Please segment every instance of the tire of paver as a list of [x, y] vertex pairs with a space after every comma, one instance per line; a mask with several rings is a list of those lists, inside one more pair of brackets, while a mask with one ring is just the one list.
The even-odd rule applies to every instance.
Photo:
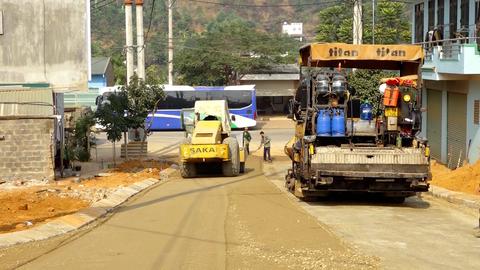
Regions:
[[228, 137], [223, 140], [223, 144], [227, 144], [228, 145], [230, 160], [226, 162], [223, 162], [222, 167], [222, 171], [223, 175], [228, 176], [226, 177], [238, 176], [240, 172], [240, 166], [239, 147], [238, 143], [235, 138], [229, 137]]
[[394, 197], [388, 198], [391, 200], [389, 201], [395, 204], [402, 204], [404, 203], [406, 198], [402, 196], [398, 196], [400, 197]]
[[[182, 177], [185, 178], [192, 178], [196, 176], [196, 168], [195, 163], [181, 162], [180, 167], [180, 172]], [[191, 144], [191, 140], [190, 138], [186, 138], [180, 143], [183, 144]]]
[[240, 168], [239, 172], [242, 173], [246, 172], [245, 171], [245, 162], [241, 162], [240, 164]]

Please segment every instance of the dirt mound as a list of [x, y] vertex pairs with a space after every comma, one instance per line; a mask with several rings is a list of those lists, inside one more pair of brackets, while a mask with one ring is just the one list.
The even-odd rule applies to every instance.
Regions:
[[431, 168], [433, 178], [432, 180], [432, 184], [443, 187], [450, 190], [455, 191], [463, 192], [476, 195], [480, 195], [480, 161], [472, 165], [468, 164], [455, 170], [450, 170], [445, 166], [434, 161], [432, 161]]
[[154, 160], [132, 160], [130, 161], [124, 162], [119, 165], [118, 166], [114, 171], [132, 172], [133, 171], [141, 169], [151, 168], [155, 168], [161, 170], [165, 168], [169, 165], [168, 163]]
[[27, 180], [24, 186], [20, 185], [14, 189], [9, 190], [5, 189], [0, 191], [0, 233], [22, 230], [43, 223], [49, 219], [74, 213], [82, 209], [87, 207], [94, 202], [107, 197], [120, 187], [130, 185], [148, 178], [154, 178], [158, 179], [161, 170], [166, 168], [171, 165], [166, 162], [151, 160], [142, 161], [138, 160], [133, 160], [120, 164], [117, 168], [101, 174], [97, 177], [78, 182], [74, 177], [48, 184], [41, 185], [29, 185]]
[[75, 212], [88, 206], [89, 202], [82, 200], [67, 197], [63, 197], [57, 194], [59, 191], [55, 189], [36, 189], [16, 190], [0, 193], [0, 231], [15, 231], [24, 229], [30, 226], [35, 225], [48, 219], [65, 215]]
[[121, 164], [115, 169], [111, 170], [107, 173], [102, 176], [93, 178], [82, 182], [83, 185], [87, 187], [116, 187], [125, 185], [129, 185], [136, 182], [141, 181], [147, 178], [153, 178], [158, 179], [159, 177], [160, 171], [168, 167], [170, 164], [163, 162], [152, 160], [140, 161], [142, 160], [131, 160], [133, 161], [128, 161]]

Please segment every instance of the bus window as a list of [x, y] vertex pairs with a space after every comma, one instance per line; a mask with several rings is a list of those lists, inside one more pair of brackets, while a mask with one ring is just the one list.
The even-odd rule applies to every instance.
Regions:
[[225, 100], [224, 93], [223, 91], [210, 91], [212, 92], [208, 92], [208, 98], [206, 99], [211, 100]]
[[195, 103], [195, 95], [194, 91], [178, 91], [178, 99], [179, 99], [181, 104], [181, 108], [193, 108]]
[[195, 100], [207, 100], [207, 92], [203, 91], [195, 91]]
[[250, 91], [225, 91], [224, 94], [228, 102], [229, 108], [235, 109], [242, 108], [246, 107], [252, 104], [252, 92]]
[[177, 96], [177, 92], [175, 91], [166, 91], [165, 94], [165, 100], [161, 101], [158, 105], [158, 109], [181, 109], [181, 104]]

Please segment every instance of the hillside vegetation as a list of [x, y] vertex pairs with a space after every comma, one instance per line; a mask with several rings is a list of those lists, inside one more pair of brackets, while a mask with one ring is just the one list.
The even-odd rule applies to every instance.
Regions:
[[[270, 33], [280, 33], [282, 22], [304, 22], [305, 35], [313, 39], [318, 21], [318, 13], [321, 8], [330, 4], [309, 5], [305, 6], [257, 7], [235, 7], [209, 4], [186, 0], [177, 0], [174, 9], [174, 31], [175, 41], [180, 42], [192, 34], [204, 31], [207, 25], [220, 13], [230, 13], [254, 24], [258, 30]], [[102, 0], [96, 0], [100, 3], [96, 6], [92, 2], [92, 36], [95, 55], [111, 55], [121, 53], [125, 42], [125, 22], [123, 6], [123, 1], [118, 0], [110, 5], [102, 5]], [[147, 46], [147, 65], [152, 64], [164, 65], [166, 60], [167, 13], [165, 0], [156, 0], [152, 11], [153, 0], [145, 0], [144, 15], [144, 21]], [[296, 5], [308, 3], [323, 2], [332, 3], [332, 1], [306, 0], [213, 0], [208, 2], [260, 5]], [[148, 30], [151, 19], [150, 31]]]
[[[185, 44], [191, 44], [197, 37], [208, 30], [209, 25], [221, 16], [241, 19], [257, 32], [273, 35], [280, 34], [283, 22], [303, 22], [304, 28], [305, 43], [317, 40], [328, 41], [344, 41], [348, 42], [351, 30], [350, 25], [353, 0], [176, 0], [174, 7], [174, 38], [175, 52], [179, 53]], [[93, 55], [111, 56], [114, 64], [117, 83], [123, 83], [125, 79], [124, 53], [125, 35], [125, 16], [123, 6], [123, 0], [91, 0], [92, 6], [92, 39]], [[165, 76], [165, 68], [167, 60], [167, 13], [166, 0], [145, 0], [144, 15], [147, 75], [162, 72], [160, 77]], [[409, 18], [407, 5], [380, 0], [376, 7], [380, 9], [382, 4], [387, 5], [391, 14], [382, 21], [377, 21], [377, 24], [399, 25], [400, 18]], [[367, 44], [371, 38], [369, 30], [371, 12], [371, 1], [364, 1], [364, 37]], [[405, 31], [398, 34], [395, 27], [386, 26], [396, 31], [388, 31], [388, 37], [393, 36], [398, 37], [393, 40], [384, 40], [388, 43], [397, 41], [404, 42], [403, 36], [409, 37], [409, 32]], [[334, 34], [338, 32], [347, 35], [345, 39], [332, 39], [330, 33], [335, 27]], [[375, 31], [380, 42], [382, 34], [387, 33], [385, 27], [380, 27]], [[330, 20], [331, 16], [341, 18], [342, 23], [337, 25]], [[405, 29], [409, 29], [409, 22], [406, 22]], [[151, 67], [150, 74], [147, 67]], [[339, 14], [330, 14], [335, 11]], [[223, 48], [224, 52], [230, 49]]]

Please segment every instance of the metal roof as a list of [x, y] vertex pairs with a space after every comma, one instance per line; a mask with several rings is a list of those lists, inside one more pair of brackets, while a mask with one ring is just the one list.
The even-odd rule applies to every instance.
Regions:
[[0, 117], [3, 116], [50, 116], [54, 114], [54, 110], [53, 93], [52, 89], [16, 89], [12, 90], [0, 89]]
[[300, 74], [298, 73], [294, 73], [296, 74], [248, 74], [244, 75], [241, 79], [243, 81], [261, 81], [276, 80], [280, 81], [289, 80], [297, 80], [297, 82], [300, 78]]
[[266, 68], [256, 70], [249, 73], [250, 74], [298, 74], [299, 72], [299, 68], [297, 64], [275, 64], [277, 65], [272, 65]]
[[91, 70], [91, 74], [94, 75], [101, 75], [105, 74], [108, 66], [110, 62], [110, 57], [92, 57]]

